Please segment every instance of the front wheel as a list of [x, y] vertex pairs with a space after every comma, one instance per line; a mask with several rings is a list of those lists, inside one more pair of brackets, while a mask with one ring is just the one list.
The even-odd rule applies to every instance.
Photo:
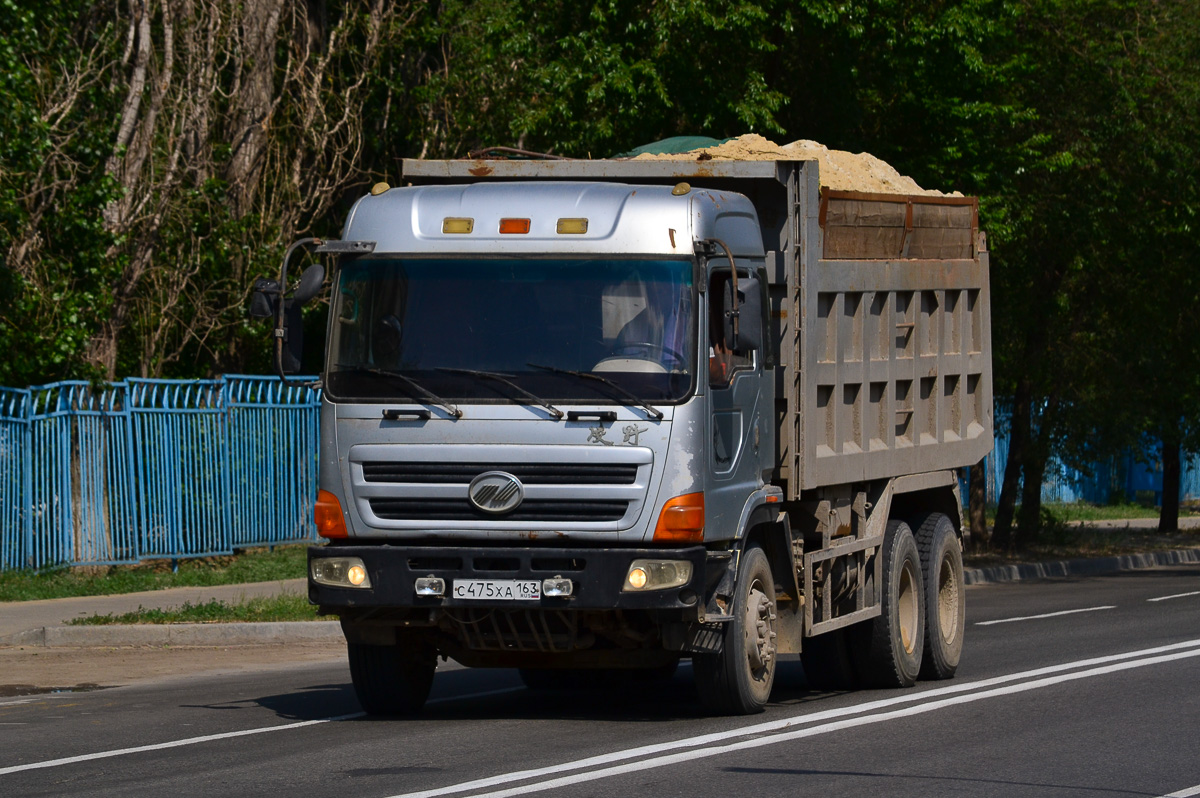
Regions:
[[776, 626], [777, 616], [774, 581], [768, 560], [762, 549], [755, 546], [745, 550], [741, 559], [737, 589], [733, 606], [733, 618], [725, 627], [722, 650], [715, 654], [696, 655], [692, 661], [701, 702], [709, 709], [720, 714], [751, 714], [763, 711], [770, 696], [776, 669]]
[[429, 696], [436, 668], [436, 651], [420, 641], [406, 641], [391, 645], [371, 645], [355, 643], [348, 643], [349, 663], [354, 689], [362, 709], [369, 715], [411, 715], [419, 711]]

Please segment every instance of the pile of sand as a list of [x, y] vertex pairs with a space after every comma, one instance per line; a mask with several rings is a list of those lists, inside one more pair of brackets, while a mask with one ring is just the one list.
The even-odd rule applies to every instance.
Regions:
[[[644, 154], [636, 157], [640, 160], [818, 160], [821, 185], [833, 190], [896, 194], [917, 194], [937, 196], [948, 196], [935, 190], [924, 190], [911, 178], [901, 174], [887, 163], [868, 153], [854, 153], [830, 149], [815, 141], [799, 140], [783, 145], [777, 144], [758, 134], [746, 134], [713, 147], [703, 148], [680, 154]], [[957, 192], [949, 196], [962, 196]]]

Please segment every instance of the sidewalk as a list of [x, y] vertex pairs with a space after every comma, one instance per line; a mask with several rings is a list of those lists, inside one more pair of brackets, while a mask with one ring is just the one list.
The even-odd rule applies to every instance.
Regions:
[[237, 603], [244, 599], [288, 593], [304, 595], [307, 589], [305, 578], [282, 581], [203, 587], [175, 588], [126, 594], [16, 602], [0, 602], [0, 645], [49, 646], [214, 645], [235, 645], [325, 641], [340, 641], [342, 637], [338, 621], [217, 624], [165, 624], [69, 626], [68, 622], [76, 618], [95, 615], [120, 614], [137, 610], [177, 608], [185, 603], [199, 604], [215, 600]]

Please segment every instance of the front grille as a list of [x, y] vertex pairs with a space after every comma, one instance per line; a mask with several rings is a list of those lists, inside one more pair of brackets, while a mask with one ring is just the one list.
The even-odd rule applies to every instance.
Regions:
[[527, 499], [511, 512], [500, 515], [484, 513], [476, 509], [467, 500], [412, 498], [373, 498], [369, 500], [372, 512], [382, 520], [453, 521], [576, 522], [616, 521], [623, 518], [630, 502], [622, 500], [587, 501], [581, 500], [551, 500]]
[[468, 484], [479, 474], [495, 470], [504, 471], [516, 477], [525, 485], [557, 485], [566, 484], [589, 485], [633, 485], [636, 479], [638, 466], [634, 464], [510, 463], [483, 464], [475, 463], [409, 462], [363, 462], [363, 480], [369, 483], [444, 484]]

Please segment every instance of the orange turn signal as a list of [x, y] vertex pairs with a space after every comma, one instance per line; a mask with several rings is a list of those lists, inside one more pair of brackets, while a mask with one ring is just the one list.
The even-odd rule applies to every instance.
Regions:
[[499, 233], [504, 234], [529, 234], [531, 227], [531, 220], [527, 218], [501, 218], [499, 224]]
[[653, 538], [654, 542], [681, 542], [696, 543], [703, 542], [705, 508], [703, 491], [675, 497], [667, 502], [660, 514]]
[[347, 538], [348, 534], [342, 509], [336, 496], [330, 492], [320, 489], [314, 511], [316, 527], [319, 535], [326, 538]]

